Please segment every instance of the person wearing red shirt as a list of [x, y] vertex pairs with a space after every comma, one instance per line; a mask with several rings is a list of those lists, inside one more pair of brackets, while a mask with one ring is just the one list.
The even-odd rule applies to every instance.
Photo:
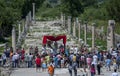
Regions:
[[39, 70], [40, 71], [41, 64], [41, 60], [40, 56], [37, 56], [36, 60], [35, 58], [36, 66], [36, 71]]
[[25, 56], [25, 52], [24, 47], [21, 51], [21, 59], [23, 63], [25, 57], [23, 56]]
[[24, 47], [21, 52], [22, 54], [26, 54], [25, 53]]

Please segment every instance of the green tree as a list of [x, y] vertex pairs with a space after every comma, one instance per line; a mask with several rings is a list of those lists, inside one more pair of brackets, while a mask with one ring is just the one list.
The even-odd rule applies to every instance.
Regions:
[[98, 0], [81, 0], [82, 5], [85, 7], [95, 6], [98, 2]]
[[0, 0], [0, 38], [7, 37], [5, 36], [10, 36], [11, 35], [12, 25], [16, 23], [18, 21], [25, 17], [30, 10], [32, 10], [32, 3], [35, 2], [36, 4], [36, 12], [38, 7], [39, 8], [41, 4], [42, 4], [44, 0]]
[[25, 1], [22, 7], [22, 18], [26, 18], [24, 17], [29, 13], [27, 12], [32, 11], [32, 4], [34, 1], [35, 5], [36, 10], [35, 8], [36, 12], [38, 8], [41, 7], [41, 6], [45, 0], [25, 0]]
[[81, 4], [80, 0], [61, 0], [62, 4], [61, 5], [61, 11], [66, 14], [70, 15], [74, 17], [76, 17], [83, 12], [83, 6]]
[[11, 34], [12, 24], [16, 22], [16, 21], [21, 19], [21, 8], [24, 2], [24, 0], [17, 0], [19, 1], [13, 0], [0, 0], [0, 11], [1, 9], [0, 16], [0, 31], [1, 37], [8, 36], [12, 35]]
[[108, 13], [108, 16], [112, 19], [117, 20], [115, 21], [120, 21], [120, 1], [118, 0], [108, 0], [106, 3], [106, 9]]

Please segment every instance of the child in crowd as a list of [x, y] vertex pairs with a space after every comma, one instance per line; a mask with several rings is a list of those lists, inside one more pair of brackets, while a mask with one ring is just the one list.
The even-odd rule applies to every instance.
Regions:
[[42, 70], [43, 72], [46, 71], [47, 65], [44, 61], [42, 64]]

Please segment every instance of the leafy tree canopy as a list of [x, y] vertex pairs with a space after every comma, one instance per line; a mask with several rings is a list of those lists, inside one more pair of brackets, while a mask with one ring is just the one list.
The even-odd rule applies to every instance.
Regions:
[[83, 6], [81, 4], [80, 0], [61, 0], [61, 8], [62, 12], [63, 12], [74, 17], [76, 17], [83, 12]]
[[115, 21], [120, 21], [120, 0], [108, 0], [106, 3], [106, 9], [108, 13], [108, 16], [112, 19], [117, 20]]

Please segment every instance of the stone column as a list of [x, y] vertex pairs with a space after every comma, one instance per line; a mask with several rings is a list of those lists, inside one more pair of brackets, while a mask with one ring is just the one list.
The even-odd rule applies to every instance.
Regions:
[[66, 28], [65, 21], [65, 14], [63, 14], [63, 27]]
[[87, 43], [87, 23], [85, 23], [84, 28], [84, 45], [88, 44]]
[[32, 21], [31, 12], [30, 10], [29, 14], [29, 18], [30, 22]]
[[73, 36], [76, 37], [76, 21], [74, 21], [73, 28]]
[[19, 36], [18, 41], [20, 39], [21, 35], [21, 24], [19, 22]]
[[64, 15], [65, 14], [61, 13], [61, 20], [62, 26], [64, 29]]
[[28, 22], [29, 24], [28, 14], [26, 17], [25, 28], [25, 32], [29, 31], [28, 30]]
[[13, 27], [12, 32], [12, 44], [13, 50], [15, 53], [16, 49], [16, 36], [15, 27]]
[[60, 19], [63, 24], [63, 13], [61, 13], [61, 19]]
[[22, 33], [25, 33], [25, 21], [22, 28]]
[[115, 21], [113, 20], [109, 20], [108, 22], [109, 26], [108, 24], [107, 35], [107, 50], [110, 50], [111, 47], [114, 47], [114, 38], [115, 40], [114, 35], [114, 31]]
[[[77, 16], [76, 21], [76, 29], [79, 28], [79, 20]], [[79, 32], [77, 33], [79, 34]], [[80, 35], [78, 35], [78, 36], [79, 36]], [[77, 37], [77, 36], [76, 35], [76, 37]], [[79, 40], [79, 37], [78, 38]]]
[[92, 49], [96, 48], [95, 47], [95, 23], [93, 23], [92, 26]]
[[81, 27], [80, 22], [78, 22], [78, 35], [79, 41], [81, 37], [80, 38], [81, 35], [81, 31], [80, 33]]
[[33, 7], [33, 23], [35, 23], [35, 3], [32, 3]]
[[68, 33], [71, 34], [71, 16], [68, 16]]

